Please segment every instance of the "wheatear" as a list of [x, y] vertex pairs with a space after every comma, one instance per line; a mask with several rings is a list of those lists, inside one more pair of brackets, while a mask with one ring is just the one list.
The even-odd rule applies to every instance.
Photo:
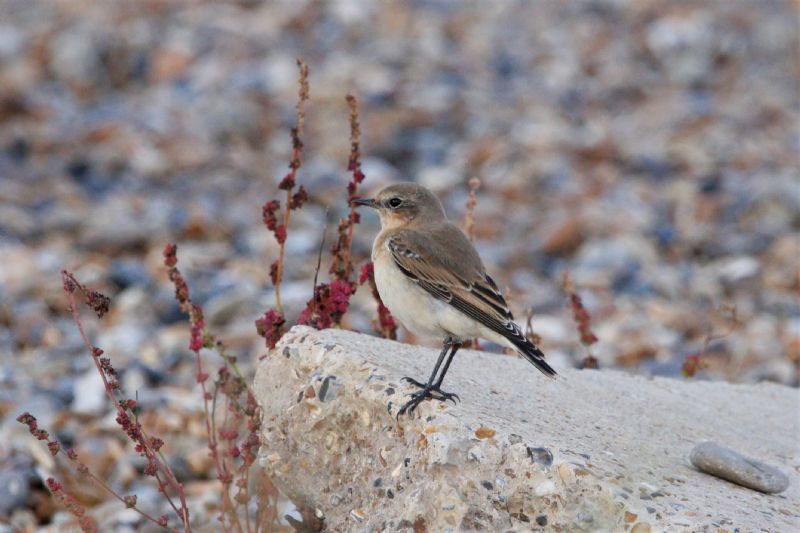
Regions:
[[376, 285], [384, 304], [404, 326], [417, 335], [443, 339], [442, 350], [426, 385], [408, 377], [403, 379], [420, 388], [400, 410], [397, 416], [412, 411], [427, 397], [443, 401], [459, 398], [456, 394], [444, 392], [440, 387], [455, 354], [466, 339], [481, 338], [512, 348], [547, 376], [555, 376], [556, 372], [547, 364], [540, 349], [528, 340], [514, 321], [508, 306], [493, 280], [489, 277], [475, 248], [461, 230], [449, 221], [439, 200], [431, 191], [417, 184], [403, 183], [384, 188], [374, 199], [354, 199], [353, 203], [377, 209], [382, 228], [374, 242], [372, 253]]

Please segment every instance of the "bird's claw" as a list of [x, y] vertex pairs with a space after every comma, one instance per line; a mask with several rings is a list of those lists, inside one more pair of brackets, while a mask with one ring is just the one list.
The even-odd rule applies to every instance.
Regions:
[[396, 416], [397, 420], [402, 415], [408, 413], [409, 415], [413, 413], [417, 406], [428, 397], [434, 397], [431, 395], [423, 391], [419, 391], [412, 394], [410, 400], [404, 404], [398, 412]]
[[403, 381], [405, 381], [421, 389], [425, 389], [426, 385], [410, 377], [407, 376], [400, 379]]
[[409, 377], [404, 377], [403, 380], [421, 389], [411, 394], [411, 399], [397, 412], [397, 418], [406, 413], [411, 414], [421, 402], [428, 398], [435, 399], [444, 402], [449, 400], [456, 404], [461, 398], [456, 394], [443, 391], [438, 387], [430, 387], [415, 380]]
[[441, 401], [453, 401], [454, 405], [460, 402], [460, 398], [457, 394], [445, 392], [438, 389], [434, 390], [441, 396], [435, 399], [439, 399]]

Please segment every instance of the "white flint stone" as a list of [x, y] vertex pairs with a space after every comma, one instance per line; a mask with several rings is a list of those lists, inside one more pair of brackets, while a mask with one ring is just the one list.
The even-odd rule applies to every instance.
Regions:
[[551, 494], [555, 492], [556, 487], [554, 481], [548, 480], [536, 486], [535, 490], [536, 496], [543, 496]]

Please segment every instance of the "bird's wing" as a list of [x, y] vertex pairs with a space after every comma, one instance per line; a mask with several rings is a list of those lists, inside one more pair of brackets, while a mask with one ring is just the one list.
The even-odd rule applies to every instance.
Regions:
[[[409, 229], [398, 231], [388, 239], [388, 247], [395, 263], [404, 274], [433, 296], [449, 304], [467, 316], [510, 341], [519, 349], [522, 355], [548, 376], [556, 374], [544, 360], [544, 354], [528, 340], [514, 321], [513, 316], [502, 294], [493, 280], [486, 274], [477, 252], [460, 230], [452, 226], [433, 233], [434, 237]], [[441, 241], [447, 248], [447, 253], [443, 253], [436, 243]]]
[[[503, 296], [492, 279], [486, 274], [476, 252], [460, 231], [446, 236], [448, 253], [443, 253], [429, 236], [415, 230], [400, 230], [389, 239], [388, 246], [394, 261], [403, 273], [435, 297], [450, 304], [480, 323], [501, 334], [507, 329], [509, 323], [513, 323], [513, 317]], [[469, 250], [465, 249], [458, 236], [465, 240]]]

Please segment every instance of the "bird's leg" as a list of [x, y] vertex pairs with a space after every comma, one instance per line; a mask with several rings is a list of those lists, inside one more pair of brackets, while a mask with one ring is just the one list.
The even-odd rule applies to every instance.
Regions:
[[441, 385], [452, 361], [456, 352], [457, 352], [463, 344], [453, 341], [450, 346], [451, 350], [445, 362], [444, 366], [435, 382], [431, 385], [430, 381], [427, 385], [408, 377], [402, 379], [422, 389], [429, 387], [431, 391], [439, 393], [442, 397], [437, 399], [449, 400], [454, 398], [460, 400], [457, 394], [447, 393], [441, 390]]
[[[461, 345], [448, 336], [444, 341], [443, 346], [433, 370], [429, 377], [428, 382], [424, 384], [409, 377], [405, 377], [402, 379], [422, 389], [411, 394], [411, 399], [402, 407], [398, 413], [398, 417], [406, 412], [413, 412], [418, 405], [428, 397], [442, 401], [458, 399], [457, 395], [443, 392], [439, 388], [449, 365], [455, 352]], [[441, 376], [437, 381], [437, 375], [446, 355], [453, 348], [448, 358]], [[434, 380], [436, 380], [436, 384], [434, 386]], [[434, 392], [439, 394], [434, 396]]]
[[441, 372], [432, 389], [440, 394], [444, 400], [451, 400], [453, 399], [461, 401], [458, 395], [454, 393], [448, 393], [441, 390], [441, 385], [452, 361], [456, 353], [462, 345], [460, 342], [453, 342], [450, 353]]
[[445, 356], [452, 345], [453, 341], [450, 337], [446, 337], [443, 343], [443, 346], [438, 358], [435, 366], [426, 385], [410, 377], [402, 377], [403, 380], [422, 389], [432, 387], [432, 385]]

